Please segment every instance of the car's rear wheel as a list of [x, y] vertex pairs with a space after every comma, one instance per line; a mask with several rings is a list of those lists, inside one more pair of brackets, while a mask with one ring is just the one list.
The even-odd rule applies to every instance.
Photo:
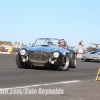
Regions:
[[58, 68], [59, 70], [64, 71], [68, 70], [69, 66], [69, 58], [67, 54], [66, 57], [63, 58], [62, 63]]
[[27, 68], [25, 69], [30, 68], [30, 65], [26, 63], [21, 62], [21, 59], [18, 53], [16, 56], [16, 63], [19, 69], [20, 68]]
[[70, 62], [70, 68], [76, 68], [77, 59], [76, 55], [73, 55], [73, 57]]

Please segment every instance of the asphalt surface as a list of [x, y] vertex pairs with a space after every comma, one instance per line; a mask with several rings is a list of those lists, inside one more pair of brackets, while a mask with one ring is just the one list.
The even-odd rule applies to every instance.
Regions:
[[[8, 99], [12, 100], [16, 99], [14, 100], [34, 100], [52, 100], [62, 100], [60, 99], [67, 100], [92, 100], [97, 99], [95, 100], [100, 100], [100, 91], [99, 87], [100, 85], [100, 81], [95, 81], [96, 76], [98, 69], [100, 66], [100, 62], [84, 62], [80, 60], [82, 59], [77, 59], [77, 68], [75, 69], [69, 69], [69, 71], [60, 71], [49, 69], [40, 68], [36, 69], [21, 69], [17, 68], [15, 60], [16, 55], [12, 55], [0, 54], [0, 88], [4, 89], [5, 88], [15, 88], [19, 87], [19, 88], [23, 87], [28, 86], [28, 89], [33, 89], [39, 90], [40, 88], [45, 90], [48, 89], [59, 89], [59, 88], [64, 90], [64, 93], [62, 94], [51, 94], [53, 95], [38, 94], [24, 95], [26, 94], [20, 95], [13, 95], [15, 94], [10, 95], [6, 95], [0, 94], [0, 99], [3, 100], [8, 100]], [[64, 83], [59, 83], [58, 85], [58, 82], [66, 82]], [[44, 84], [48, 84], [49, 85], [44, 85]], [[38, 85], [40, 86], [35, 86]]]

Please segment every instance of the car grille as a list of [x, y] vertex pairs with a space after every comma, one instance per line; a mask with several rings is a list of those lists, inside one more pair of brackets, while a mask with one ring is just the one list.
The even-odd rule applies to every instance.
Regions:
[[39, 51], [34, 51], [34, 52], [30, 54], [29, 59], [31, 62], [46, 63], [48, 62], [48, 55], [46, 55], [46, 53]]
[[46, 65], [43, 63], [38, 63], [34, 62], [33, 65], [36, 66], [37, 66], [41, 67], [42, 65], [42, 67]]

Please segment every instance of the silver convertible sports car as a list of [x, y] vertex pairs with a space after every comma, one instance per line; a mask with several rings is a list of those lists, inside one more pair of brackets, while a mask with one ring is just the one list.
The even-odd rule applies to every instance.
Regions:
[[65, 49], [56, 45], [57, 44], [59, 44], [59, 40], [61, 39], [44, 38], [39, 38], [38, 40], [37, 38], [33, 46], [26, 46], [19, 49], [16, 56], [16, 63], [19, 69], [20, 68], [30, 68], [30, 66], [33, 67], [31, 66], [36, 67], [53, 67], [54, 69], [58, 69], [64, 71], [64, 70], [68, 70], [68, 68], [76, 68], [76, 52], [71, 48], [69, 48]]
[[93, 60], [100, 61], [100, 48], [94, 51], [88, 52], [82, 54], [82, 60], [87, 61]]

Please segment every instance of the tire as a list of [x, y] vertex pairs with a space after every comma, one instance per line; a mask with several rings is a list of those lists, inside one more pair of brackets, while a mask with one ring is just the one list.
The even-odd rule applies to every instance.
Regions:
[[67, 71], [69, 68], [69, 59], [68, 55], [65, 57], [64, 57], [63, 61], [61, 65], [61, 66], [58, 67], [58, 70], [65, 71]]
[[70, 61], [71, 63], [71, 59], [74, 58], [75, 54], [75, 52], [74, 51], [70, 51], [69, 54]]
[[86, 62], [90, 62], [90, 60], [88, 59], [83, 59], [85, 63]]
[[76, 55], [74, 55], [70, 63], [70, 68], [76, 68], [76, 64], [77, 60], [75, 59], [77, 59]]
[[69, 54], [70, 59], [70, 63], [69, 68], [76, 68], [76, 64], [77, 60], [76, 61], [77, 57], [75, 52], [71, 50]]
[[88, 61], [86, 60], [88, 59], [83, 59], [84, 62]]
[[20, 68], [26, 68], [26, 69], [30, 68], [30, 65], [26, 63], [21, 63], [21, 59], [18, 53], [16, 56], [16, 63], [19, 69]]

